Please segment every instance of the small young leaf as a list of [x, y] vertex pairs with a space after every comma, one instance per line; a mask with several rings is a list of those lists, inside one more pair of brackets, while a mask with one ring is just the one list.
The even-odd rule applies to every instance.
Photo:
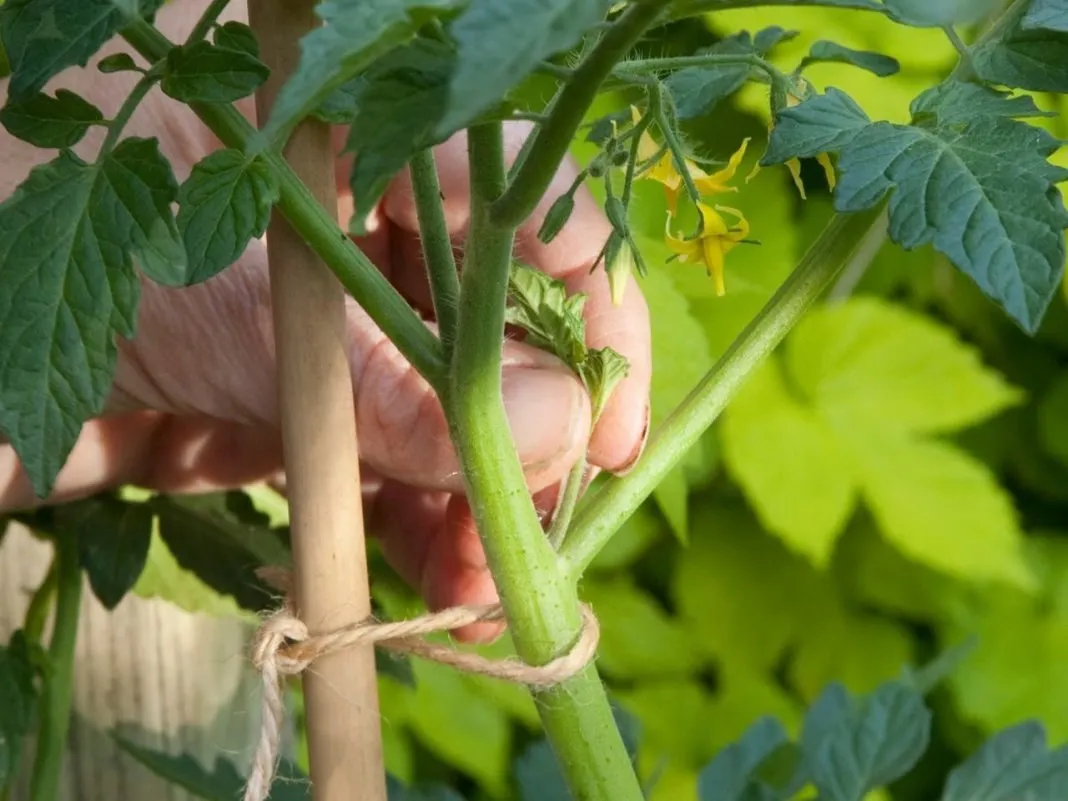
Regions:
[[447, 111], [434, 132], [441, 138], [469, 123], [518, 84], [541, 60], [572, 47], [580, 40], [581, 35], [603, 20], [614, 0], [513, 0], [503, 5], [498, 0], [471, 0], [449, 29], [458, 46], [456, 68], [451, 78]]
[[991, 11], [995, 5], [995, 0], [884, 0], [887, 11], [894, 20], [905, 24], [920, 27], [940, 27], [972, 23], [981, 19]]
[[35, 679], [36, 671], [29, 644], [21, 631], [16, 631], [6, 646], [0, 646], [0, 708], [3, 712], [0, 716], [0, 788], [7, 787], [16, 777], [20, 763], [23, 740], [31, 732], [39, 695]]
[[258, 41], [253, 30], [246, 24], [235, 21], [229, 21], [215, 29], [213, 40], [217, 47], [224, 49], [241, 52], [258, 59], [260, 52]]
[[0, 429], [8, 435], [39, 496], [47, 496], [81, 429], [83, 421], [101, 412], [110, 387], [117, 353], [114, 336], [133, 336], [139, 286], [132, 261], [158, 280], [183, 269], [185, 256], [170, 209], [178, 188], [155, 140], [128, 138], [97, 164], [87, 164], [69, 151], [32, 170], [26, 181], [0, 206], [0, 271], [7, 277], [0, 284], [0, 325], [7, 334], [0, 342]]
[[582, 314], [586, 298], [582, 295], [568, 295], [565, 284], [540, 271], [517, 263], [513, 268], [510, 280], [510, 295], [515, 305], [509, 307], [506, 316], [507, 321], [526, 330], [528, 343], [550, 351], [575, 370], [586, 360], [588, 351], [585, 341], [585, 325]]
[[262, 236], [269, 222], [271, 211], [279, 196], [279, 188], [274, 173], [259, 160], [247, 157], [240, 150], [224, 149], [214, 152], [195, 165], [190, 175], [179, 190], [177, 223], [188, 257], [184, 285], [190, 285], [207, 280], [235, 262], [244, 252], [252, 239]]
[[272, 141], [286, 133], [305, 116], [318, 107], [335, 91], [365, 69], [382, 55], [411, 37], [421, 23], [454, 6], [456, 0], [324, 0], [316, 6], [316, 13], [325, 23], [301, 38], [301, 57], [298, 67], [280, 91], [263, 131], [264, 141]]
[[[416, 152], [438, 143], [432, 131], [446, 110], [448, 83], [454, 63], [454, 54], [448, 46], [434, 40], [419, 39], [388, 54], [362, 77], [357, 88], [353, 87], [356, 115], [353, 119], [345, 151], [359, 153], [354, 162], [350, 180], [355, 208], [371, 211], [392, 179]], [[362, 231], [362, 220], [356, 220], [356, 231]]]
[[843, 708], [842, 690], [833, 697], [833, 704], [820, 710], [825, 717], [812, 729], [807, 722], [801, 746], [813, 782], [827, 801], [860, 801], [872, 790], [884, 786], [908, 772], [926, 751], [930, 737], [931, 715], [918, 692], [900, 683], [891, 682], [856, 702], [849, 701], [849, 709]]
[[588, 351], [586, 360], [580, 365], [579, 373], [591, 397], [592, 415], [593, 423], [598, 420], [616, 386], [629, 374], [629, 364], [623, 356], [610, 348], [594, 349]]
[[102, 59], [97, 64], [97, 68], [101, 73], [108, 74], [122, 72], [142, 72], [142, 70], [128, 53], [122, 52], [113, 54]]
[[77, 538], [82, 568], [87, 575], [94, 594], [107, 609], [113, 610], [137, 582], [145, 566], [151, 541], [153, 517], [149, 507], [142, 503], [127, 503], [113, 496], [103, 495], [63, 505], [56, 510], [55, 523], [61, 536], [68, 532]]
[[[1033, 91], [1068, 92], [1068, 35], [1061, 26], [1056, 29], [1026, 27], [1017, 9], [1016, 18], [1003, 34], [975, 46], [972, 50], [972, 61], [978, 76], [988, 83]], [[1028, 8], [1026, 3], [1020, 10]]]
[[83, 138], [91, 125], [103, 122], [103, 113], [95, 106], [69, 90], [59, 89], [54, 97], [39, 92], [32, 94], [11, 97], [0, 111], [0, 122], [10, 134], [40, 148], [50, 148], [61, 149], [71, 147]]
[[875, 52], [854, 50], [834, 42], [825, 40], [819, 40], [813, 44], [808, 55], [802, 60], [799, 69], [803, 69], [814, 63], [838, 63], [852, 65], [866, 70], [880, 77], [886, 77], [895, 74], [900, 71], [900, 63], [894, 58]]
[[1047, 751], [1045, 730], [1038, 723], [1028, 722], [1011, 727], [996, 734], [980, 747], [972, 757], [951, 772], [947, 781], [942, 801], [1015, 801], [1022, 798], [1031, 801], [1058, 801], [1063, 795], [1063, 788], [1068, 785], [1068, 746], [1052, 752]]
[[264, 584], [254, 572], [261, 566], [290, 566], [291, 557], [287, 547], [279, 539], [277, 531], [268, 527], [266, 517], [256, 511], [247, 495], [239, 492], [231, 492], [194, 496], [156, 496], [149, 503], [158, 516], [160, 535], [181, 566], [194, 573], [207, 585], [216, 591], [233, 597], [242, 608], [255, 612], [262, 611], [274, 603], [275, 591]]
[[0, 7], [0, 35], [12, 69], [10, 91], [13, 96], [40, 91], [50, 79], [68, 67], [86, 65], [91, 57], [123, 27], [130, 21], [153, 11], [160, 4], [156, 0], [41, 0], [6, 0]]
[[1033, 0], [1023, 17], [1021, 24], [1022, 29], [1044, 29], [1068, 33], [1068, 0]]
[[[698, 797], [700, 801], [741, 801], [760, 797], [761, 785], [754, 781], [753, 775], [760, 765], [781, 746], [788, 742], [787, 733], [779, 721], [770, 717], [763, 717], [751, 726], [739, 741], [722, 749], [710, 763], [703, 768], [698, 778]], [[774, 798], [769, 791], [767, 795]]]
[[[187, 753], [174, 755], [145, 748], [116, 732], [111, 735], [121, 749], [154, 774], [198, 798], [208, 801], [232, 801], [243, 796], [246, 780], [232, 763], [221, 757], [217, 757], [212, 770], [208, 771], [192, 756]], [[296, 766], [288, 760], [282, 760], [269, 797], [270, 801], [309, 801], [311, 794], [310, 784]]]
[[245, 51], [228, 49], [202, 40], [191, 45], [175, 48], [168, 53], [165, 70], [160, 84], [163, 92], [181, 102], [214, 102], [219, 103], [232, 102], [250, 95], [267, 80], [270, 70], [255, 56]]

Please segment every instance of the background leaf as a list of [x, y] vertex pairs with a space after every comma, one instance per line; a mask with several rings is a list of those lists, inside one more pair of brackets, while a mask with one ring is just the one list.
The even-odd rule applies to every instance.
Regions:
[[146, 564], [152, 533], [152, 512], [144, 503], [125, 503], [116, 497], [104, 495], [66, 505], [57, 512], [56, 521], [62, 535], [76, 537], [82, 565], [95, 595], [108, 610], [114, 609], [137, 582]]

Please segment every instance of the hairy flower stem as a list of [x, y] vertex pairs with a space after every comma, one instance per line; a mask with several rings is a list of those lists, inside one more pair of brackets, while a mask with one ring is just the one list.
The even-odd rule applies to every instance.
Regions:
[[44, 679], [40, 707], [40, 721], [30, 791], [30, 801], [55, 801], [58, 797], [63, 757], [66, 748], [71, 712], [73, 684], [73, 667], [83, 587], [78, 542], [73, 538], [56, 539], [57, 559], [56, 577], [57, 591], [53, 631], [49, 648], [49, 670]]
[[[278, 152], [269, 150], [260, 154], [277, 176], [280, 186], [279, 211], [331, 270], [346, 290], [361, 306], [421, 375], [437, 390], [443, 390], [447, 367], [442, 345], [382, 273], [338, 226], [335, 212], [327, 211], [308, 190]], [[189, 106], [226, 146], [244, 150], [256, 131], [236, 108], [228, 104], [196, 104]], [[166, 56], [174, 44], [151, 24], [139, 19], [123, 30], [122, 35], [146, 60], [155, 63]]]
[[864, 248], [869, 237], [881, 235], [882, 204], [857, 214], [836, 216], [809, 250], [797, 268], [700, 383], [651, 436], [647, 448], [635, 469], [625, 476], [609, 479], [599, 492], [580, 508], [560, 552], [572, 579], [576, 581], [611, 537], [655, 489], [663, 478], [717, 418], [756, 367], [768, 356], [859, 251], [873, 258], [876, 250]]
[[[516, 452], [504, 406], [501, 381], [505, 305], [515, 228], [493, 224], [488, 209], [504, 189], [505, 173], [502, 132], [499, 122], [473, 127], [469, 133], [471, 176], [471, 222], [462, 277], [456, 344], [445, 406], [473, 512], [519, 655], [530, 664], [544, 664], [572, 647], [579, 634], [581, 622], [576, 586], [562, 574], [555, 553], [545, 535], [526, 487], [523, 469]], [[539, 713], [576, 801], [639, 801], [642, 795], [595, 668], [591, 665], [577, 676], [554, 688], [534, 694]]]

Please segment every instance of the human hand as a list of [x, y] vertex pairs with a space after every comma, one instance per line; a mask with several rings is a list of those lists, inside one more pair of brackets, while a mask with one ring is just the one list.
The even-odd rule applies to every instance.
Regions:
[[[264, 480], [283, 482], [266, 248], [257, 240], [234, 266], [206, 283], [178, 291], [143, 281], [136, 339], [122, 343], [112, 393], [103, 416], [87, 423], [46, 504], [70, 500], [127, 483], [167, 492], [200, 492], [233, 488]], [[440, 405], [430, 388], [351, 299], [347, 316], [368, 533], [379, 538], [389, 563], [436, 609], [456, 604], [496, 602], [497, 596], [463, 491], [462, 479]], [[651, 364], [648, 312], [637, 287], [630, 287], [619, 307], [612, 306], [604, 270], [589, 271], [611, 229], [590, 195], [580, 191], [572, 218], [551, 245], [542, 244], [535, 235], [552, 200], [570, 185], [577, 171], [570, 163], [563, 168], [539, 208], [518, 233], [516, 256], [588, 295], [585, 313], [590, 346], [614, 348], [630, 360], [630, 376], [617, 388], [592, 434], [589, 399], [576, 377], [553, 357], [515, 340], [505, 343], [503, 381], [505, 404], [528, 485], [544, 517], [552, 510], [559, 484], [589, 443], [590, 464], [612, 472], [627, 469], [639, 455], [647, 427]], [[404, 174], [388, 190], [377, 213], [378, 227], [357, 243], [428, 321], [432, 315], [410, 184]], [[217, 144], [189, 110], [155, 91], [133, 118], [127, 135], [157, 136], [180, 181]], [[467, 226], [468, 194], [466, 144], [459, 134], [436, 151], [448, 225], [455, 244], [461, 247]], [[48, 88], [69, 87], [113, 115], [129, 88], [123, 75], [100, 76], [92, 65], [59, 76]], [[32, 166], [53, 156], [0, 133], [0, 197], [6, 199]], [[38, 504], [11, 447], [0, 444], [0, 512]], [[202, 3], [172, 4], [159, 14], [160, 29], [177, 40], [191, 27]], [[498, 624], [482, 624], [457, 633], [462, 640], [484, 639], [500, 632]], [[506, 149], [514, 157], [529, 127], [506, 127]], [[89, 159], [99, 144], [100, 135], [88, 137], [75, 149]], [[347, 163], [338, 164], [339, 190], [347, 194]], [[338, 206], [351, 209], [351, 197], [342, 193]], [[245, 10], [235, 3], [231, 18], [242, 18]], [[97, 58], [121, 49], [113, 42]]]

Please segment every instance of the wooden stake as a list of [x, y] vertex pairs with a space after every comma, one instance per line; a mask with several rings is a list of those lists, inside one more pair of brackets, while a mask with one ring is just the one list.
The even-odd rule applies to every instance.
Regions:
[[[290, 501], [297, 612], [313, 634], [356, 622], [371, 614], [359, 474], [354, 394], [348, 357], [343, 287], [276, 211], [267, 234], [288, 496]], [[384, 801], [386, 797], [373, 647], [351, 649], [319, 660], [303, 677], [307, 717], [311, 780], [314, 801]], [[313, 0], [249, 0], [249, 20], [259, 39], [261, 55], [273, 73], [256, 97], [257, 117], [265, 121], [278, 91], [299, 61], [299, 38], [318, 24]], [[283, 155], [327, 210], [338, 208], [330, 126], [308, 119], [293, 134]]]

